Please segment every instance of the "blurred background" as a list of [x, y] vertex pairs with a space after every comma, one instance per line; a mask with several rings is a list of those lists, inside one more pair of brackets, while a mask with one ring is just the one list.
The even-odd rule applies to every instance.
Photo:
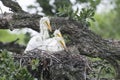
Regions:
[[[37, 14], [51, 16], [56, 16], [56, 13], [58, 13], [60, 7], [66, 6], [72, 6], [68, 9], [71, 9], [74, 13], [78, 8], [78, 13], [80, 12], [82, 8], [90, 7], [94, 8], [95, 12], [95, 13], [94, 17], [95, 21], [89, 21], [91, 25], [90, 26], [89, 28], [97, 34], [101, 35], [104, 38], [116, 39], [120, 39], [120, 14], [119, 16], [120, 10], [120, 0], [14, 0], [18, 2], [23, 9], [24, 10], [32, 14]], [[30, 29], [26, 28], [27, 29], [15, 30], [12, 31], [8, 30], [0, 30], [0, 41], [6, 42], [16, 40], [14, 39], [18, 38], [21, 39], [17, 42], [21, 44], [26, 44], [30, 37], [38, 33]], [[1, 1], [0, 4], [0, 9], [1, 7], [0, 13], [8, 12], [12, 12], [8, 8], [3, 5]]]

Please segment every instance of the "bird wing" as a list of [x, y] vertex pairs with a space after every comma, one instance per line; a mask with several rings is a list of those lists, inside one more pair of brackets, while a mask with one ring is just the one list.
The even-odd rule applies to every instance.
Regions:
[[63, 49], [56, 38], [56, 37], [52, 38], [51, 38], [44, 41], [43, 42], [42, 46], [39, 46], [38, 49], [49, 51], [54, 52], [63, 50]]
[[42, 40], [40, 36], [38, 35], [33, 37], [29, 40], [29, 41], [25, 50], [25, 51], [29, 51], [34, 49], [41, 45], [42, 45]]

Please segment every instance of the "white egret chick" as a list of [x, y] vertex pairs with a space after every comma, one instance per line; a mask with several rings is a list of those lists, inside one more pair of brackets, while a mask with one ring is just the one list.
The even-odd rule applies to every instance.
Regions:
[[45, 51], [54, 52], [61, 51], [67, 49], [64, 39], [62, 36], [62, 35], [59, 29], [57, 30], [55, 30], [54, 33], [54, 37], [53, 38], [45, 39], [47, 40], [43, 41], [43, 45], [38, 47], [38, 49], [45, 50]]
[[44, 17], [42, 18], [41, 18], [39, 23], [40, 25], [39, 24], [40, 28], [40, 33], [34, 36], [30, 39], [24, 52], [26, 53], [26, 52], [34, 49], [41, 45], [42, 45], [42, 41], [44, 41], [44, 40], [49, 38], [50, 37], [49, 34], [48, 30], [51, 31], [52, 31], [50, 24], [50, 21], [48, 17]]

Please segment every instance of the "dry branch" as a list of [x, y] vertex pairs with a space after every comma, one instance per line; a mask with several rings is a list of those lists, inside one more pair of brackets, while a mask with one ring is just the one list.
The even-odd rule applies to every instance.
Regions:
[[0, 42], [0, 49], [5, 50], [3, 49], [7, 49], [9, 51], [14, 52], [20, 54], [22, 54], [25, 48], [25, 46], [23, 45], [21, 45], [15, 42], [19, 39], [14, 40], [16, 41], [8, 42]]

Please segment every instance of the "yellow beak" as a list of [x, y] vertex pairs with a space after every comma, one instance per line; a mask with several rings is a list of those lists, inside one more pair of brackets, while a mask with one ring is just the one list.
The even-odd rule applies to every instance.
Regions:
[[67, 49], [67, 48], [63, 41], [60, 41], [60, 42], [65, 50]]
[[62, 36], [60, 33], [56, 35], [59, 37], [63, 37]]
[[46, 23], [48, 28], [50, 31], [51, 33], [52, 31], [52, 29], [50, 23], [49, 24], [46, 20], [45, 24]]

